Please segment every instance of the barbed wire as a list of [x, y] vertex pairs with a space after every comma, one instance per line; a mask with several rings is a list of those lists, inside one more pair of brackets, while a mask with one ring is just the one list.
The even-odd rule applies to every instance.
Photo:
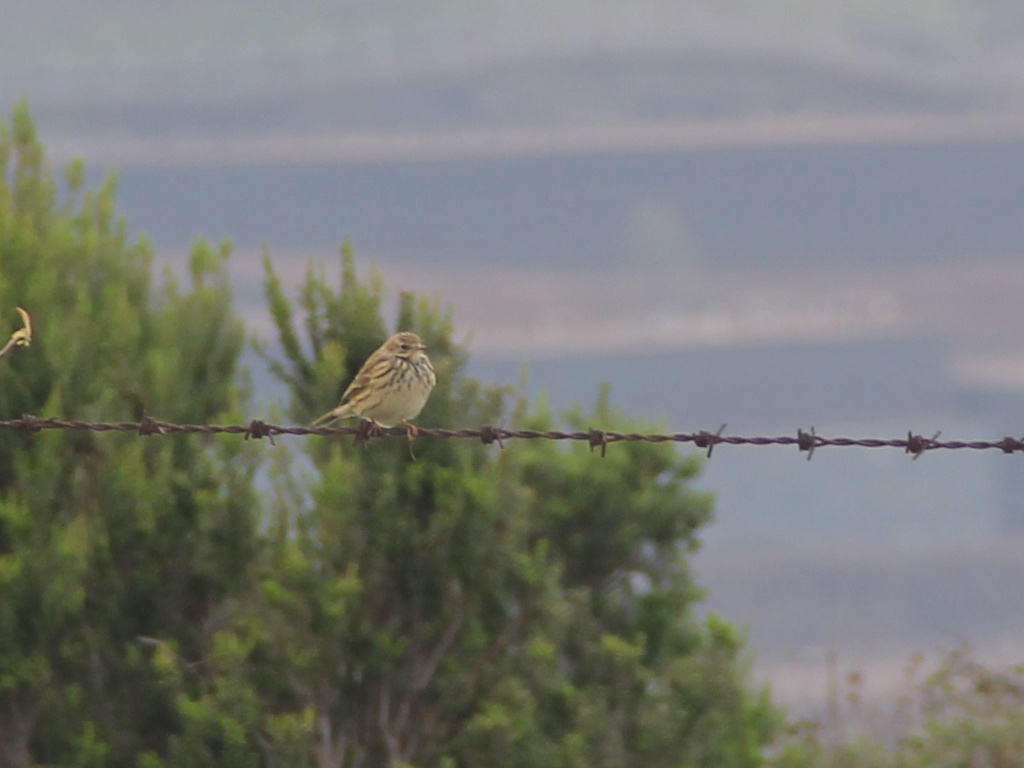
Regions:
[[47, 430], [60, 430], [133, 433], [143, 436], [182, 434], [219, 434], [242, 435], [246, 439], [268, 438], [272, 444], [274, 436], [354, 436], [357, 442], [387, 436], [420, 437], [443, 439], [476, 439], [487, 445], [496, 443], [503, 448], [506, 441], [538, 439], [580, 441], [588, 443], [591, 449], [599, 448], [603, 457], [610, 445], [621, 442], [674, 443], [690, 443], [711, 455], [716, 445], [794, 446], [810, 460], [817, 449], [825, 447], [899, 448], [916, 459], [929, 450], [998, 450], [1006, 454], [1024, 451], [1024, 438], [1008, 437], [993, 441], [942, 441], [938, 431], [931, 438], [908, 431], [906, 438], [887, 439], [869, 438], [826, 437], [816, 434], [815, 429], [798, 429], [796, 435], [746, 437], [724, 434], [725, 423], [715, 432], [706, 431], [654, 434], [629, 433], [591, 428], [585, 431], [511, 429], [486, 425], [476, 429], [455, 429], [416, 427], [411, 431], [404, 427], [380, 428], [365, 422], [353, 427], [278, 426], [255, 419], [246, 425], [179, 424], [159, 421], [147, 416], [136, 422], [86, 422], [25, 415], [18, 419], [0, 421], [0, 428], [28, 435]]
[[[536, 439], [586, 441], [592, 449], [599, 448], [603, 458], [609, 445], [619, 442], [676, 443], [691, 443], [711, 456], [715, 445], [795, 446], [810, 459], [819, 447], [901, 448], [915, 460], [927, 451], [936, 449], [999, 450], [1006, 454], [1024, 451], [1024, 439], [1008, 436], [996, 441], [940, 441], [941, 432], [937, 432], [930, 438], [908, 431], [906, 438], [883, 439], [873, 438], [830, 438], [817, 435], [813, 426], [807, 431], [799, 428], [796, 436], [752, 437], [725, 435], [726, 423], [713, 433], [706, 430], [690, 433], [651, 434], [627, 433], [590, 428], [586, 431], [516, 430], [486, 425], [476, 429], [455, 429], [412, 427], [381, 428], [365, 421], [354, 427], [278, 426], [254, 419], [247, 425], [180, 424], [158, 421], [145, 414], [138, 422], [90, 422], [23, 415], [20, 419], [0, 421], [0, 428], [28, 435], [45, 430], [59, 430], [134, 433], [140, 436], [183, 434], [226, 434], [243, 435], [245, 439], [270, 439], [281, 435], [304, 436], [354, 436], [357, 443], [384, 436], [406, 436], [411, 443], [418, 436], [443, 439], [460, 438], [476, 439], [487, 445], [496, 443], [503, 448], [506, 440]], [[29, 345], [32, 339], [32, 327], [30, 313], [18, 306], [23, 325], [0, 350], [0, 360], [15, 347]]]

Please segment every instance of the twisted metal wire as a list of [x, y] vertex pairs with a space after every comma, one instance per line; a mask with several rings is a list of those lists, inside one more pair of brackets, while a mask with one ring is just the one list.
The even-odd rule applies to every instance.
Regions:
[[[799, 429], [796, 435], [744, 437], [724, 434], [724, 424], [714, 433], [707, 431], [655, 434], [626, 433], [591, 428], [586, 431], [518, 430], [486, 425], [476, 429], [415, 428], [415, 436], [442, 439], [467, 438], [504, 447], [505, 441], [527, 439], [586, 441], [592, 450], [599, 447], [603, 457], [609, 445], [620, 442], [691, 443], [711, 455], [716, 445], [795, 446], [810, 459], [817, 449], [825, 447], [899, 448], [916, 459], [929, 450], [998, 450], [1007, 454], [1024, 451], [1024, 439], [1009, 436], [993, 441], [941, 441], [939, 432], [930, 437], [908, 431], [907, 437], [894, 439], [830, 437], [819, 436], [812, 427], [808, 430]], [[375, 428], [366, 421], [355, 427], [278, 426], [255, 419], [246, 425], [179, 424], [159, 421], [147, 416], [136, 422], [90, 422], [49, 418], [26, 415], [18, 419], [0, 421], [0, 428], [28, 435], [45, 430], [61, 430], [133, 433], [143, 436], [182, 434], [223, 434], [242, 435], [246, 439], [273, 438], [280, 435], [309, 436], [353, 436], [359, 441], [386, 436], [412, 436], [405, 427]]]

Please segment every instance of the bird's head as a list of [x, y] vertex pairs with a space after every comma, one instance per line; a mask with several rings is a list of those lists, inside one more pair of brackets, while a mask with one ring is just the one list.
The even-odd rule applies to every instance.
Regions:
[[400, 357], [411, 358], [419, 356], [426, 348], [416, 333], [408, 332], [401, 332], [391, 337], [386, 343], [385, 347], [389, 353]]

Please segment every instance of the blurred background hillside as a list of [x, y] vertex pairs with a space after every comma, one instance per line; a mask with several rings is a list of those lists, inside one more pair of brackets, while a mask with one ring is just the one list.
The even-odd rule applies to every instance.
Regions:
[[[44, 141], [59, 161], [82, 156], [94, 179], [116, 169], [122, 210], [133, 233], [151, 236], [162, 261], [179, 270], [195, 236], [233, 239], [236, 288], [253, 329], [269, 328], [260, 293], [259, 248], [266, 242], [286, 280], [297, 283], [311, 258], [331, 261], [340, 241], [352, 240], [360, 265], [378, 267], [390, 287], [426, 291], [451, 304], [474, 353], [472, 370], [483, 379], [514, 384], [529, 363], [528, 388], [560, 407], [591, 400], [606, 380], [617, 403], [677, 431], [789, 432], [814, 425], [820, 434], [895, 437], [912, 430], [958, 440], [1024, 434], [1024, 6], [1010, 0], [688, 0], [469, 0], [289, 2], [0, 1], [0, 106], [28, 97]], [[749, 627], [759, 668], [785, 700], [811, 707], [824, 701], [826, 649], [881, 689], [911, 650], [933, 651], [967, 639], [990, 658], [1018, 658], [1021, 653], [1024, 489], [1021, 456], [933, 452], [914, 462], [895, 451], [821, 450], [811, 463], [785, 449], [719, 447], [699, 484], [717, 495], [716, 517], [697, 562], [710, 608]], [[255, 360], [257, 396], [268, 401], [276, 392]]]

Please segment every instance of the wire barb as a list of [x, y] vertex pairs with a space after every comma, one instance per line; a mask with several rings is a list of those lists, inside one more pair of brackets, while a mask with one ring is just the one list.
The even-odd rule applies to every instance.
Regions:
[[813, 424], [808, 432], [804, 432], [802, 428], [798, 429], [797, 440], [798, 451], [807, 452], [807, 461], [810, 461], [818, 444], [818, 439]]
[[921, 435], [916, 435], [908, 431], [906, 446], [906, 453], [913, 454], [912, 460], [916, 460], [927, 450], [940, 446], [938, 439], [941, 435], [941, 431], [936, 432], [931, 439], [925, 438]]
[[500, 449], [504, 449], [504, 445], [501, 433], [498, 429], [490, 425], [484, 425], [480, 430], [480, 440], [482, 444], [487, 445], [497, 443]]
[[591, 428], [587, 432], [587, 437], [590, 447], [592, 453], [594, 448], [599, 446], [601, 450], [600, 453], [601, 458], [605, 458], [608, 444], [608, 436], [605, 431]]
[[138, 433], [141, 436], [147, 436], [160, 434], [164, 433], [160, 424], [150, 416], [144, 413], [139, 424]]
[[705, 430], [702, 430], [691, 438], [697, 448], [707, 448], [706, 458], [710, 458], [715, 445], [724, 441], [721, 436], [727, 425], [722, 423], [716, 433], [711, 433]]
[[274, 428], [262, 421], [254, 419], [249, 425], [245, 434], [245, 440], [267, 438], [273, 447], [275, 444], [274, 439]]
[[25, 435], [30, 435], [40, 431], [48, 421], [54, 420], [41, 420], [32, 415], [24, 415], [19, 419], [11, 423], [13, 428]]
[[1024, 451], [1024, 438], [1019, 439], [1008, 436], [999, 442], [999, 446], [1005, 454], [1011, 454], [1017, 451]]

